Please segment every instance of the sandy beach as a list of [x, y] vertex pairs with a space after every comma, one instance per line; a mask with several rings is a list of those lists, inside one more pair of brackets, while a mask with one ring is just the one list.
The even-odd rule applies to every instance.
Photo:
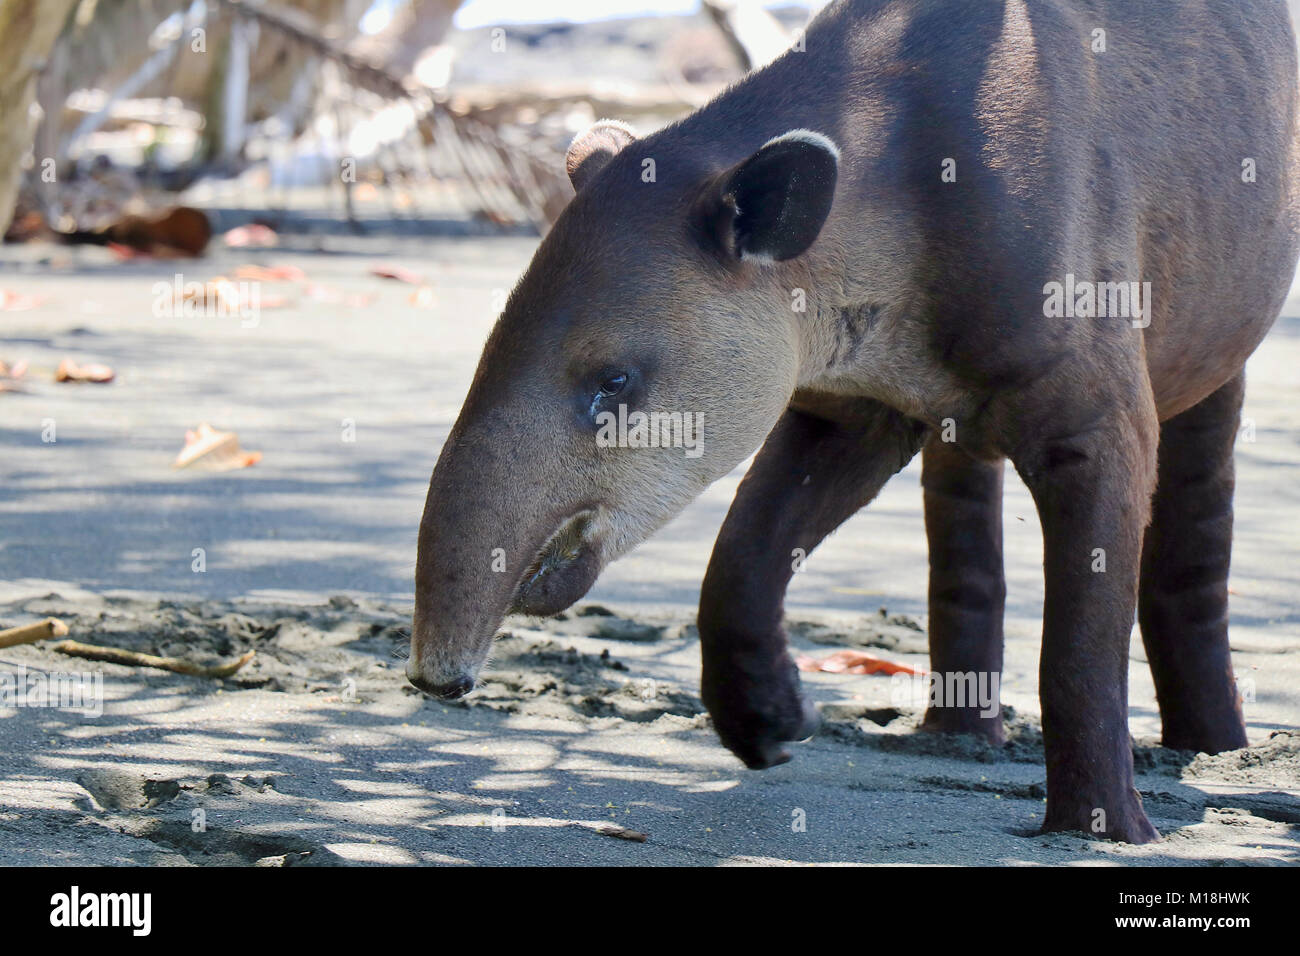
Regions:
[[[59, 616], [75, 639], [214, 664], [255, 650], [253, 662], [224, 681], [72, 659], [42, 644], [0, 650], [0, 672], [102, 674], [102, 714], [39, 706], [0, 709], [0, 864], [329, 865], [388, 863], [559, 864], [1292, 864], [1300, 863], [1300, 536], [1300, 298], [1295, 298], [1248, 368], [1247, 429], [1239, 446], [1232, 642], [1252, 747], [1215, 757], [1162, 750], [1154, 694], [1136, 630], [1131, 652], [1131, 723], [1142, 799], [1164, 840], [1141, 848], [1036, 832], [1045, 801], [1036, 675], [1043, 582], [1037, 518], [1026, 490], [1009, 472], [1005, 517], [1008, 589], [1006, 669], [1002, 691], [1011, 741], [1005, 749], [913, 732], [922, 710], [890, 677], [804, 674], [825, 723], [786, 766], [750, 773], [717, 742], [700, 702], [693, 612], [709, 551], [744, 466], [717, 484], [664, 531], [608, 570], [585, 600], [557, 620], [509, 620], [479, 690], [453, 705], [425, 699], [403, 679], [417, 526], [430, 471], [463, 396], [500, 299], [526, 265], [534, 239], [410, 239], [286, 236], [277, 251], [216, 250], [198, 263], [113, 263], [105, 252], [33, 245], [0, 249], [0, 285], [40, 300], [30, 311], [0, 313], [0, 359], [29, 361], [26, 391], [0, 395], [0, 628]], [[796, 650], [817, 657], [850, 645], [924, 669], [926, 559], [917, 461], [813, 555], [791, 589], [787, 613]], [[155, 315], [156, 283], [210, 279], [250, 262], [301, 267], [307, 282], [263, 283], [265, 306], [255, 320]], [[203, 421], [238, 433], [242, 447], [264, 453], [255, 467], [217, 474], [170, 468], [186, 431]], [[106, 386], [54, 384], [49, 373], [66, 356], [113, 366], [117, 380]], [[380, 261], [423, 275], [433, 297], [413, 305], [413, 286], [371, 275]]]

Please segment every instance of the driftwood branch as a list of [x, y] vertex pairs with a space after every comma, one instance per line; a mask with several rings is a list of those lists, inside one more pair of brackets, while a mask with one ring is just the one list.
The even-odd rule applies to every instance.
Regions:
[[[81, 643], [73, 640], [66, 640], [54, 645], [52, 649], [63, 654], [103, 662], [160, 669], [191, 676], [219, 679], [231, 676], [252, 660], [256, 653], [250, 650], [238, 658], [221, 665], [207, 666], [177, 658], [161, 657], [120, 648]], [[0, 631], [0, 648], [34, 643], [52, 638], [63, 637], [69, 633], [68, 625], [55, 618], [46, 618], [45, 620]]]
[[160, 669], [191, 676], [210, 678], [223, 678], [231, 676], [253, 659], [255, 652], [249, 651], [233, 661], [221, 665], [209, 666], [200, 665], [182, 659], [162, 657], [118, 648], [86, 644], [70, 640], [54, 645], [53, 650], [68, 655], [96, 661]]
[[69, 633], [69, 628], [61, 621], [52, 617], [36, 623], [0, 630], [0, 648], [4, 648], [37, 642], [56, 637], [63, 637]]
[[[301, 19], [262, 3], [255, 5], [239, 0], [220, 0], [224, 4], [269, 29], [280, 32], [313, 51], [321, 58], [335, 64], [347, 77], [349, 83], [388, 99], [408, 101], [414, 108], [417, 128], [431, 141], [443, 145], [462, 172], [491, 220], [502, 223], [517, 219], [517, 213], [509, 209], [509, 197], [540, 232], [549, 228], [550, 216], [544, 211], [553, 206], [542, 201], [510, 164], [498, 161], [491, 153], [510, 148], [490, 126], [473, 123], [472, 118], [454, 113], [436, 99], [433, 91], [413, 83], [384, 66], [367, 61], [330, 41]], [[535, 175], [559, 177], [559, 172], [544, 171], [528, 162]], [[504, 189], [505, 204], [493, 196]]]
[[221, 0], [222, 4], [266, 27], [285, 35], [324, 58], [337, 63], [348, 73], [354, 83], [389, 99], [410, 98], [413, 93], [395, 73], [350, 53], [323, 36], [305, 17], [296, 17], [290, 12], [275, 9], [265, 4], [252, 4], [237, 0]]

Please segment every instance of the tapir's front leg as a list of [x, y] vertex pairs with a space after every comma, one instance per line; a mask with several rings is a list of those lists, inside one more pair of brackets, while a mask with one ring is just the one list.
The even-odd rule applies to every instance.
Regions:
[[782, 743], [807, 737], [816, 728], [816, 714], [804, 703], [782, 625], [784, 595], [796, 563], [813, 550], [823, 538], [872, 499], [883, 485], [915, 455], [925, 437], [925, 427], [871, 400], [854, 400], [823, 409], [834, 419], [791, 409], [778, 422], [741, 484], [716, 543], [702, 588], [699, 622], [703, 662], [702, 695], [722, 742], [753, 769], [767, 768], [790, 759]]
[[1040, 693], [1047, 774], [1046, 830], [1081, 830], [1132, 843], [1146, 843], [1159, 837], [1146, 817], [1133, 780], [1133, 762], [1127, 718], [1127, 680], [1130, 637], [1134, 621], [1142, 543], [1155, 481], [1158, 426], [1153, 408], [1109, 413], [1084, 429], [1050, 432], [1048, 423], [1012, 457], [1037, 502], [1044, 535], [1045, 605], [1040, 670]]
[[1003, 620], [1006, 591], [1002, 545], [1003, 462], [977, 460], [952, 443], [946, 443], [933, 434], [924, 448], [922, 480], [929, 554], [929, 649], [934, 689], [972, 686], [987, 691], [957, 700], [952, 693], [933, 693], [921, 728], [932, 731], [979, 734], [997, 745], [1005, 741], [999, 697], [1003, 657]]

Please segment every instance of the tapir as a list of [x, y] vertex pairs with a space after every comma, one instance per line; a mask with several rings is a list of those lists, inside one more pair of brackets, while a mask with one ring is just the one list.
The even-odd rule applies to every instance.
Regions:
[[[1044, 830], [1078, 830], [1136, 844], [1158, 839], [1135, 788], [1127, 712], [1127, 668], [1135, 615], [1155, 680], [1166, 746], [1214, 753], [1247, 745], [1227, 639], [1227, 588], [1244, 365], [1282, 309], [1300, 252], [1296, 45], [1283, 0], [843, 0], [827, 6], [789, 51], [684, 119], [640, 139], [624, 124], [603, 120], [574, 139], [565, 160], [576, 194], [540, 244], [488, 338], [469, 392], [433, 470], [419, 533], [408, 680], [431, 696], [454, 699], [471, 691], [505, 614], [555, 615], [586, 593], [601, 571], [756, 451], [713, 549], [700, 595], [701, 694], [720, 740], [752, 769], [778, 764], [817, 727], [783, 634], [783, 598], [795, 565], [919, 452], [930, 558], [928, 631], [934, 678], [1001, 672], [1004, 598], [1000, 497], [1007, 459], [1033, 494], [1043, 533], [1045, 590], [1039, 682], [1047, 784]], [[704, 425], [698, 454], [664, 442], [600, 440], [611, 415], [693, 415]], [[929, 707], [923, 729], [1004, 739], [1001, 718], [947, 703]]]

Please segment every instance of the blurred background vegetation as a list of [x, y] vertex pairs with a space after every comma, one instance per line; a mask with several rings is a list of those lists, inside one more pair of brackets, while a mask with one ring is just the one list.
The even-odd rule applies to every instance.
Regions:
[[408, 232], [544, 231], [572, 194], [563, 173], [562, 152], [574, 133], [601, 116], [619, 117], [647, 132], [699, 106], [728, 83], [786, 49], [820, 3], [768, 6], [756, 0], [98, 0], [0, 0], [0, 228], [10, 242], [107, 229], [124, 218], [182, 204], [206, 210], [218, 229], [256, 221], [280, 229], [395, 229]]

